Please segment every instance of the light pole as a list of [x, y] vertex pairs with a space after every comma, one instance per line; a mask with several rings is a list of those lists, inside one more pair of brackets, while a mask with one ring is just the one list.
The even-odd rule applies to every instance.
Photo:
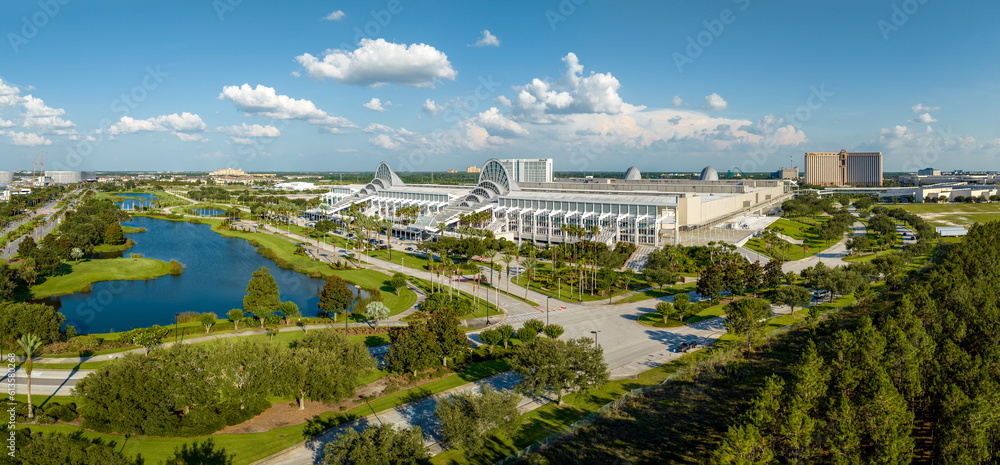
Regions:
[[602, 331], [598, 330], [591, 331], [591, 333], [594, 334], [595, 347], [600, 347], [598, 341], [598, 333]]
[[404, 265], [405, 261], [405, 256], [404, 256], [402, 257], [401, 258], [401, 266], [400, 270], [402, 273]]
[[549, 302], [551, 298], [550, 296], [547, 296], [546, 301], [546, 325], [550, 324], [549, 323]]
[[557, 277], [558, 288], [557, 286], [558, 291], [556, 292], [558, 292], [559, 300], [561, 300], [561, 277], [559, 277], [558, 279]]

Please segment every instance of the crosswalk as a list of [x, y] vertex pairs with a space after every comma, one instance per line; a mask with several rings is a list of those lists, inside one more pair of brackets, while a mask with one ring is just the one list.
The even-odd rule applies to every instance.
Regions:
[[[545, 320], [546, 312], [545, 308], [534, 307], [534, 311], [528, 313], [511, 316], [506, 319], [506, 323], [510, 324], [523, 322], [532, 319], [538, 319]], [[560, 306], [558, 307], [551, 307], [549, 310], [549, 316], [568, 313], [584, 308], [580, 306], [570, 307]]]

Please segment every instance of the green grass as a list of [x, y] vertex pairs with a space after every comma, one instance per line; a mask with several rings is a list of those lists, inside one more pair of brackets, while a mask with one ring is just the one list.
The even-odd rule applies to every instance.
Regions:
[[934, 226], [962, 226], [969, 227], [973, 224], [1000, 220], [1000, 204], [994, 203], [963, 203], [959, 204], [909, 204], [896, 206], [909, 212], [917, 214]]
[[131, 458], [140, 454], [149, 463], [161, 463], [182, 445], [212, 438], [218, 448], [224, 448], [227, 453], [234, 454], [234, 463], [241, 465], [250, 463], [281, 451], [304, 440], [307, 428], [324, 429], [370, 415], [372, 411], [381, 412], [427, 396], [439, 393], [508, 370], [508, 366], [502, 360], [474, 363], [460, 372], [426, 384], [382, 397], [373, 401], [368, 405], [363, 405], [344, 412], [326, 412], [304, 424], [288, 426], [261, 433], [243, 434], [217, 434], [201, 437], [187, 438], [132, 436], [128, 438], [118, 435], [93, 432], [70, 425], [24, 425], [34, 431], [57, 432], [65, 434], [81, 433], [84, 437], [116, 442], [116, 448]]
[[[487, 316], [487, 309], [489, 309], [489, 314], [491, 317], [500, 315], [504, 313], [493, 304], [485, 302], [485, 292], [480, 289], [479, 299], [480, 303], [480, 307], [469, 314], [460, 317], [460, 319], [482, 318]], [[430, 294], [430, 281], [420, 278], [410, 277], [409, 282], [422, 289], [425, 293]], [[474, 302], [472, 294], [465, 291], [460, 291], [461, 296]], [[447, 283], [443, 292], [447, 293]], [[409, 321], [407, 316], [401, 321]], [[495, 298], [495, 294], [491, 297], [491, 301]], [[464, 283], [468, 287], [469, 283]], [[475, 309], [475, 305], [473, 302], [473, 308]], [[437, 284], [434, 288], [437, 289]]]
[[652, 311], [644, 313], [639, 317], [638, 322], [646, 326], [661, 328], [670, 328], [682, 326], [686, 323], [680, 320], [668, 319], [666, 323], [658, 312]]
[[671, 286], [667, 286], [663, 289], [648, 289], [624, 298], [614, 304], [630, 303], [651, 299], [657, 299], [663, 297], [694, 291], [698, 285], [695, 281], [690, 283], [680, 284]]
[[102, 244], [94, 247], [94, 253], [123, 252], [131, 248], [135, 245], [135, 241], [128, 239], [124, 244], [116, 245], [106, 244]]
[[139, 280], [152, 279], [169, 274], [169, 263], [165, 261], [145, 258], [117, 258], [115, 259], [89, 259], [83, 260], [78, 263], [64, 263], [62, 268], [68, 268], [68, 273], [57, 276], [51, 276], [31, 288], [33, 299], [84, 291], [92, 284], [98, 282], [120, 280]]
[[[799, 245], [783, 241], [787, 246], [786, 252], [779, 250], [773, 253], [767, 251], [762, 240], [758, 238], [752, 238], [746, 243], [745, 247], [758, 253], [768, 256], [777, 255], [784, 259], [792, 261], [809, 257], [825, 250], [838, 241], [825, 242], [819, 239], [819, 231], [830, 218], [825, 216], [801, 217], [791, 220], [784, 218], [779, 219], [767, 227], [795, 239], [804, 241], [803, 245]], [[803, 250], [804, 245], [808, 250]], [[783, 256], [787, 252], [787, 257]]]
[[132, 226], [126, 225], [121, 225], [122, 229], [124, 233], [128, 234], [133, 233], [141, 233], [146, 232], [146, 228], [137, 228]]
[[693, 324], [713, 317], [722, 316], [725, 312], [727, 304], [720, 304], [706, 308], [697, 314], [690, 316], [686, 321], [687, 324]]

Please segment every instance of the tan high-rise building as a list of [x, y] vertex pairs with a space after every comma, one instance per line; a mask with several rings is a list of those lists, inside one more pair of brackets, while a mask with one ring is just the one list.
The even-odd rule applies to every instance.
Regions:
[[862, 186], [882, 186], [882, 152], [870, 152], [848, 153], [845, 149], [838, 153], [832, 152], [814, 152], [805, 154], [805, 180], [806, 184], [837, 186], [851, 185]]

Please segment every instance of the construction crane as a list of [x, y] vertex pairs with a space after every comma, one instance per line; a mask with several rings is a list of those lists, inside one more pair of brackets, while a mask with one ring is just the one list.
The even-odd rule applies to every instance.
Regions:
[[45, 186], [44, 179], [44, 170], [45, 162], [47, 158], [47, 152], [46, 152], [42, 154], [41, 168], [40, 166], [39, 171], [39, 187], [43, 187]]

